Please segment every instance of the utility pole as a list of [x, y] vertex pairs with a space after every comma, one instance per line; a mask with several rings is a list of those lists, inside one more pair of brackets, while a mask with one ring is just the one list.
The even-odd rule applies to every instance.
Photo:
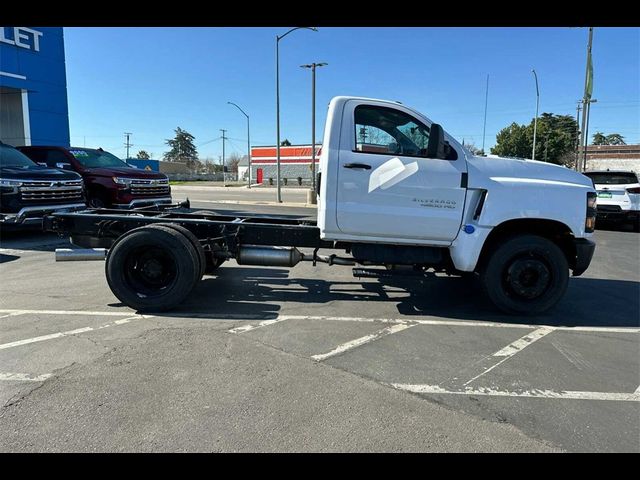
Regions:
[[597, 103], [597, 99], [588, 99], [586, 108], [587, 112], [586, 116], [585, 137], [585, 144], [583, 152], [582, 171], [586, 171], [587, 161], [587, 156], [588, 134], [590, 114], [590, 105], [593, 103]]
[[[537, 96], [536, 107], [536, 113], [534, 123], [533, 145], [532, 154], [532, 160], [535, 160], [536, 139], [537, 129], [537, 122], [539, 107], [539, 95], [538, 80], [537, 75], [534, 68], [531, 72], [534, 74], [536, 85], [536, 92]], [[546, 157], [546, 152], [544, 156]]]
[[575, 163], [574, 167], [576, 171], [580, 171], [579, 163], [580, 143], [580, 133], [581, 133], [579, 125], [579, 115], [582, 108], [582, 100], [577, 100], [576, 117], [576, 138], [575, 159]]
[[224, 183], [225, 175], [225, 142], [226, 138], [225, 136], [226, 130], [224, 129], [219, 129], [222, 133], [222, 144], [223, 148], [222, 155], [223, 177], [223, 181]]
[[125, 143], [126, 151], [126, 158], [128, 161], [129, 157], [129, 148], [134, 145], [129, 142], [130, 136], [133, 133], [127, 132], [124, 133], [126, 139]]
[[490, 75], [487, 75], [486, 86], [485, 107], [484, 120], [483, 133], [482, 152], [486, 157], [485, 146], [486, 123], [487, 114], [488, 98], [489, 76]]
[[580, 171], [584, 171], [586, 164], [586, 147], [588, 143], [587, 128], [587, 119], [590, 108], [589, 107], [591, 100], [593, 85], [593, 73], [591, 53], [592, 49], [593, 27], [589, 27], [589, 33], [587, 51], [587, 56], [585, 80], [583, 102], [583, 109], [581, 135], [581, 139], [580, 143], [583, 149], [583, 159], [580, 166]]
[[316, 180], [315, 165], [316, 151], [315, 132], [316, 128], [315, 123], [315, 109], [316, 103], [315, 99], [316, 85], [316, 67], [322, 67], [329, 64], [325, 62], [317, 63], [315, 62], [311, 64], [301, 65], [302, 68], [310, 68], [312, 71], [312, 158], [311, 163], [312, 187], [310, 199], [312, 204], [316, 204]]

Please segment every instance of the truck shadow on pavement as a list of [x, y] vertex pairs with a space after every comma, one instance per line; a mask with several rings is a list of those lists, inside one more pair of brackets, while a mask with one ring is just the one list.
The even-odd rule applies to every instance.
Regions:
[[[555, 308], [546, 314], [538, 316], [511, 316], [499, 312], [482, 293], [478, 282], [473, 278], [447, 277], [431, 277], [419, 278], [334, 280], [297, 278], [285, 269], [240, 267], [226, 269], [222, 267], [217, 277], [205, 277], [183, 304], [165, 315], [170, 316], [190, 316], [213, 319], [222, 317], [241, 320], [263, 320], [276, 318], [281, 311], [280, 303], [301, 303], [300, 310], [286, 313], [293, 315], [330, 316], [354, 316], [378, 318], [396, 318], [410, 320], [412, 316], [431, 316], [446, 319], [560, 326], [640, 327], [640, 282], [620, 280], [581, 278], [571, 278], [566, 295]], [[394, 315], [389, 313], [389, 309], [375, 306], [381, 303], [394, 305], [398, 312]], [[354, 301], [366, 303], [371, 307], [354, 305]], [[328, 305], [323, 309], [305, 307]], [[344, 308], [335, 302], [345, 302]], [[351, 315], [346, 312], [358, 312]]]
[[27, 229], [17, 230], [4, 230], [0, 232], [0, 248], [30, 251], [45, 251], [54, 252], [56, 248], [74, 248], [66, 237], [62, 238], [53, 233], [46, 233], [38, 228], [32, 227]]

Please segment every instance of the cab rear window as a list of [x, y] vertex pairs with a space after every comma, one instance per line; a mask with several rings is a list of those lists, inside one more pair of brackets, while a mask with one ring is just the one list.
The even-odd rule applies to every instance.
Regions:
[[595, 184], [621, 185], [626, 184], [631, 184], [638, 183], [638, 178], [636, 174], [632, 172], [602, 172], [598, 173], [585, 173], [585, 175], [591, 178]]

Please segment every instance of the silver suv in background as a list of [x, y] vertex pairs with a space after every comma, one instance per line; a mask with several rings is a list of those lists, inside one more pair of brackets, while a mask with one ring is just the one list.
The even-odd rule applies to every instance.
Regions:
[[630, 171], [619, 171], [608, 170], [604, 171], [595, 171], [585, 172], [584, 174], [592, 179], [598, 195], [597, 200], [597, 218], [603, 220], [609, 220], [627, 223], [632, 223], [636, 231], [640, 231], [640, 184], [637, 173]]

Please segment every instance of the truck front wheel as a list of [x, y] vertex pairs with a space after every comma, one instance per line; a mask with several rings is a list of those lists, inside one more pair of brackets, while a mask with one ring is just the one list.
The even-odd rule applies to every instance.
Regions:
[[492, 252], [480, 273], [481, 283], [490, 300], [501, 310], [509, 314], [532, 315], [541, 314], [554, 306], [564, 296], [568, 283], [569, 269], [567, 261], [561, 249], [551, 241], [543, 237], [532, 235], [518, 235], [509, 238], [499, 244]]
[[132, 230], [116, 242], [109, 252], [105, 266], [107, 281], [114, 295], [126, 305], [140, 311], [163, 311], [173, 308], [186, 298], [200, 277], [200, 263], [195, 249], [190, 242], [181, 232], [164, 227], [148, 226]]

